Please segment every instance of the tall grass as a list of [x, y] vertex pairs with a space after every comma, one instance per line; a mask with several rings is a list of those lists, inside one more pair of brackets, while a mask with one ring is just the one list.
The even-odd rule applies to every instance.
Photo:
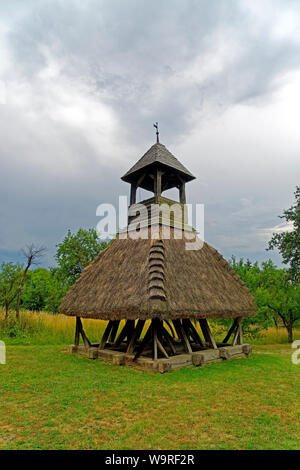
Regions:
[[[74, 343], [75, 327], [75, 317], [69, 317], [64, 315], [24, 310], [20, 311], [20, 319], [19, 324], [16, 320], [13, 313], [11, 313], [7, 324], [4, 323], [4, 311], [0, 309], [0, 339], [2, 339], [8, 344], [70, 344]], [[91, 342], [98, 342], [102, 335], [107, 322], [100, 320], [83, 319], [82, 322], [86, 333]]]
[[[73, 344], [75, 332], [75, 317], [69, 317], [64, 315], [24, 310], [20, 311], [20, 321], [17, 322], [12, 311], [5, 326], [4, 317], [4, 310], [0, 308], [0, 340], [4, 340], [8, 344], [22, 345], [31, 344], [35, 345], [50, 344]], [[253, 344], [282, 344], [287, 343], [287, 331], [283, 328], [277, 328], [272, 327], [262, 331], [254, 338], [245, 336], [245, 340]], [[91, 342], [98, 342], [102, 335], [106, 326], [107, 322], [102, 320], [82, 319], [84, 329], [88, 337]], [[224, 336], [224, 327], [212, 323], [211, 326], [216, 339], [220, 341]], [[294, 339], [300, 339], [300, 329], [294, 331]], [[124, 323], [123, 321], [120, 326], [120, 330]]]

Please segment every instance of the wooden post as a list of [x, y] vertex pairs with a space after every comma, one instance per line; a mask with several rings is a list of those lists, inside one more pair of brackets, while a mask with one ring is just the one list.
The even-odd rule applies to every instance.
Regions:
[[187, 352], [191, 354], [192, 353], [192, 349], [188, 339], [180, 321], [181, 320], [173, 320], [173, 323], [175, 327], [177, 333], [179, 337], [180, 338], [181, 338], [185, 346]]
[[156, 176], [157, 180], [156, 187], [156, 192], [157, 196], [160, 196], [162, 191], [162, 180], [161, 176], [162, 176], [161, 172], [158, 168], [157, 170], [157, 172]]
[[107, 326], [105, 330], [101, 340], [99, 344], [99, 349], [104, 349], [106, 343], [108, 339], [110, 333], [113, 326], [113, 321], [109, 321]]
[[158, 354], [157, 347], [158, 349], [157, 338], [157, 323], [155, 318], [153, 321], [152, 319], [153, 331], [153, 359], [156, 361], [158, 358]]
[[137, 324], [135, 328], [132, 333], [132, 334], [128, 343], [127, 351], [125, 352], [129, 353], [132, 353], [137, 342], [142, 332], [145, 322], [145, 320], [138, 320]]
[[209, 344], [211, 348], [216, 349], [217, 349], [217, 346], [210, 329], [207, 319], [200, 319], [199, 322], [205, 339]]
[[144, 349], [147, 343], [150, 342], [152, 334], [152, 327], [153, 329], [152, 321], [140, 345], [137, 351], [133, 360], [134, 361], [140, 356]]
[[185, 204], [186, 204], [186, 197], [185, 188], [185, 184], [186, 183], [182, 182], [179, 188], [180, 199], [180, 203]]
[[243, 335], [242, 322], [242, 318], [240, 318], [239, 329], [239, 333], [237, 343], [240, 345], [244, 344], [243, 343]]
[[123, 341], [129, 335], [132, 330], [134, 326], [134, 320], [127, 320], [125, 324], [116, 341], [115, 342], [115, 346], [119, 346]]
[[235, 332], [233, 339], [232, 345], [235, 346], [236, 343], [238, 339], [240, 333], [240, 329], [241, 317], [237, 318], [237, 324]]
[[114, 320], [109, 339], [109, 341], [113, 343], [117, 334], [120, 322], [120, 320]]
[[79, 345], [80, 333], [80, 317], [76, 317], [76, 322], [75, 339], [75, 346], [78, 346]]
[[194, 341], [202, 347], [206, 347], [205, 346], [197, 331], [192, 323], [189, 319], [184, 319], [183, 322], [183, 326], [185, 329], [187, 333], [187, 335], [191, 335]]
[[130, 200], [130, 205], [132, 205], [136, 203], [136, 195], [137, 187], [135, 183], [131, 183]]
[[237, 318], [235, 318], [232, 325], [229, 330], [223, 341], [223, 343], [227, 343], [235, 329], [237, 325]]

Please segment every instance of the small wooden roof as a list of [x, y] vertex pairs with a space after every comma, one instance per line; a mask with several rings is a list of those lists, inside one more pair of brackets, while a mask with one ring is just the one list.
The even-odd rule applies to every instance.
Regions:
[[[149, 173], [153, 167], [157, 167], [158, 166], [165, 169], [165, 170], [170, 176], [169, 180], [170, 182], [165, 189], [168, 189], [174, 186], [171, 175], [177, 175], [185, 182], [195, 179], [188, 169], [184, 167], [180, 161], [161, 143], [155, 143], [141, 158], [121, 179], [126, 182], [131, 183], [135, 183], [139, 180], [141, 175], [145, 172]], [[149, 190], [150, 183], [146, 177], [139, 185], [141, 187]]]

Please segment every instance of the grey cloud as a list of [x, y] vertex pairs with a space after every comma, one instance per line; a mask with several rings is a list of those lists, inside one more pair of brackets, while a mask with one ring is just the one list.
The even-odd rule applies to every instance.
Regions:
[[[3, 79], [29, 88], [32, 95], [27, 105], [10, 104], [0, 107], [0, 116], [3, 123], [0, 130], [0, 156], [2, 163], [0, 248], [7, 250], [19, 249], [26, 241], [45, 241], [51, 249], [68, 228], [96, 225], [95, 208], [101, 202], [116, 202], [116, 194], [128, 192], [126, 186], [118, 178], [153, 142], [152, 121], [160, 120], [162, 139], [180, 157], [175, 148], [187, 141], [196, 128], [213, 116], [220, 115], [238, 102], [260, 107], [278, 85], [278, 79], [285, 73], [299, 68], [299, 42], [297, 38], [275, 39], [268, 24], [258, 24], [241, 1], [200, 0], [163, 0], [155, 3], [142, 0], [93, 0], [64, 2], [56, 0], [20, 1], [12, 0], [1, 4], [2, 22], [7, 24], [5, 39], [13, 63], [3, 74]], [[264, 244], [257, 229], [274, 225], [277, 214], [287, 199], [274, 194], [274, 183], [268, 182], [269, 170], [267, 162], [258, 169], [266, 180], [260, 179], [251, 167], [251, 155], [247, 155], [247, 162], [238, 168], [231, 162], [226, 170], [224, 163], [228, 157], [220, 146], [218, 155], [211, 155], [204, 145], [181, 157], [200, 178], [190, 186], [191, 201], [198, 202], [200, 193], [207, 206], [207, 236], [209, 241], [230, 256], [231, 252], [263, 253]], [[48, 104], [59, 107], [59, 95], [52, 94], [52, 88], [60, 83], [63, 89], [74, 83], [74, 99], [81, 95], [80, 87], [87, 87], [85, 98], [89, 96], [96, 106], [107, 105], [116, 122], [111, 138], [116, 147], [109, 148], [91, 141], [89, 121], [80, 127], [51, 115]], [[45, 81], [41, 76], [52, 57], [60, 68], [56, 76]], [[251, 199], [251, 189], [258, 197], [244, 217], [239, 202], [242, 197]], [[274, 2], [279, 9], [293, 8], [299, 16], [299, 2], [285, 0]], [[288, 171], [280, 189], [292, 192], [291, 176]], [[246, 171], [254, 178], [253, 184], [246, 180]], [[222, 226], [222, 233], [216, 230], [215, 220]], [[214, 160], [215, 168], [210, 167], [209, 160]], [[277, 174], [276, 185], [281, 185]], [[213, 70], [207, 74], [206, 66]]]

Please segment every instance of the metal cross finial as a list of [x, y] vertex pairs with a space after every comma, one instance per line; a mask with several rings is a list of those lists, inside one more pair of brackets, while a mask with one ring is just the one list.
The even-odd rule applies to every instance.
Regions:
[[156, 128], [156, 131], [157, 143], [159, 143], [159, 132], [158, 127], [158, 123], [157, 121], [154, 125], [153, 123], [154, 128]]

